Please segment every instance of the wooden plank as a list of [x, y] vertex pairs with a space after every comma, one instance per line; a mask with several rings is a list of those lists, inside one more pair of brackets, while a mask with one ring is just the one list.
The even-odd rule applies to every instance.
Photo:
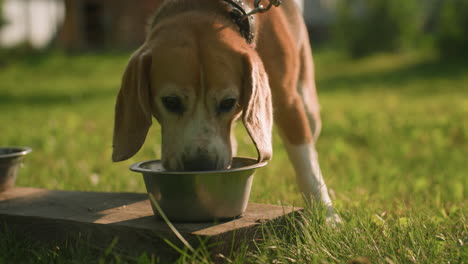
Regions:
[[[97, 247], [107, 247], [116, 236], [119, 240], [116, 249], [130, 254], [135, 253], [140, 255], [143, 251], [160, 256], [168, 256], [174, 253], [163, 240], [165, 238], [179, 245], [178, 241], [165, 223], [154, 216], [146, 194], [136, 193], [115, 193], [62, 191], [31, 188], [13, 188], [0, 194], [0, 223], [5, 223], [10, 228], [14, 228], [18, 233], [35, 240], [57, 242], [86, 237]], [[301, 209], [281, 206], [250, 203], [246, 212], [241, 218], [219, 223], [173, 223], [181, 234], [192, 243], [197, 243], [199, 237], [217, 245], [212, 252], [227, 254], [233, 242], [240, 243], [254, 239], [256, 232], [262, 223], [278, 221], [283, 217]]]

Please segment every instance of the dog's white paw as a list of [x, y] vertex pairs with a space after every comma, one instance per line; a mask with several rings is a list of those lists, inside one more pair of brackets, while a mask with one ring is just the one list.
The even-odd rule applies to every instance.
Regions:
[[343, 223], [340, 217], [337, 213], [335, 209], [331, 206], [330, 205], [327, 209], [326, 220], [326, 224], [329, 226], [333, 227], [337, 227], [341, 225]]

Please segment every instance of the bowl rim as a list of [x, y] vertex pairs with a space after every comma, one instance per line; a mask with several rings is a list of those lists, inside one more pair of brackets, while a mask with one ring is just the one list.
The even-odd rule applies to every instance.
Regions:
[[15, 146], [9, 146], [5, 147], [0, 147], [0, 150], [6, 150], [10, 149], [11, 150], [15, 150], [15, 152], [6, 154], [0, 154], [0, 158], [6, 158], [23, 156], [29, 154], [32, 150], [33, 149], [29, 147]]
[[161, 160], [159, 159], [145, 161], [136, 163], [130, 166], [129, 168], [131, 171], [143, 173], [161, 174], [168, 175], [183, 175], [206, 174], [224, 173], [229, 172], [236, 172], [259, 168], [263, 167], [268, 164], [268, 161], [258, 162], [257, 159], [252, 158], [248, 157], [235, 157], [232, 159], [243, 159], [252, 160], [257, 163], [251, 165], [233, 169], [214, 170], [188, 171], [157, 171], [144, 168], [140, 166], [153, 162], [161, 162]]

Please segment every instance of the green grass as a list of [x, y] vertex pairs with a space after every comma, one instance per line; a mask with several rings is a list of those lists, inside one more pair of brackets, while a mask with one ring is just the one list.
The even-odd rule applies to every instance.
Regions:
[[[468, 226], [467, 221], [468, 163], [468, 65], [460, 62], [442, 62], [429, 54], [380, 55], [357, 61], [351, 61], [333, 52], [321, 51], [315, 55], [319, 92], [324, 126], [317, 146], [323, 173], [345, 224], [337, 230], [324, 226], [321, 211], [312, 209], [305, 212], [302, 223], [288, 221], [283, 232], [274, 232], [275, 228], [265, 227], [265, 239], [259, 242], [254, 250], [230, 256], [232, 263], [339, 263], [343, 263], [363, 257], [374, 263], [468, 263]], [[17, 185], [69, 190], [145, 192], [141, 176], [127, 170], [129, 165], [138, 161], [160, 157], [158, 125], [151, 129], [145, 146], [134, 158], [121, 163], [112, 163], [110, 158], [112, 149], [113, 106], [122, 73], [129, 54], [68, 56], [55, 53], [8, 62], [0, 68], [0, 145], [25, 145], [34, 148], [20, 172]], [[250, 201], [266, 203], [303, 205], [296, 187], [293, 172], [279, 138], [274, 134], [274, 157], [268, 166], [256, 173]], [[90, 259], [119, 263], [118, 254], [91, 253], [82, 244], [72, 244], [59, 250], [3, 236], [0, 243], [0, 262], [86, 262]], [[237, 125], [241, 155], [253, 156], [255, 152], [242, 126]], [[180, 263], [196, 263], [200, 260], [183, 259]], [[142, 256], [139, 262], [144, 264], [149, 259]]]

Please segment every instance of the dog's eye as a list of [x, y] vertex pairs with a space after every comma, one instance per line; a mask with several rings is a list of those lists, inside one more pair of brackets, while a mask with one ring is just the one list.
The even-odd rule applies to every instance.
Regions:
[[180, 98], [176, 96], [167, 96], [161, 98], [163, 104], [167, 110], [174, 113], [181, 114], [183, 113], [184, 109], [182, 102]]
[[236, 104], [237, 100], [234, 98], [228, 98], [221, 101], [218, 107], [218, 112], [222, 113], [226, 113], [231, 111], [234, 107]]

